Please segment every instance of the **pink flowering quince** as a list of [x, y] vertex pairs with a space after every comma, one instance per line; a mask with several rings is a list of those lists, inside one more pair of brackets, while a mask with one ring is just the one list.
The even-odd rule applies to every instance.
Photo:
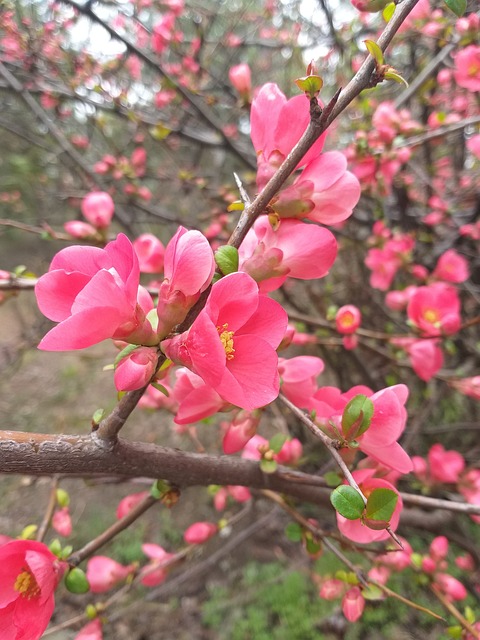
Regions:
[[337, 243], [332, 233], [323, 227], [304, 223], [298, 220], [288, 219], [282, 220], [279, 226], [275, 229], [271, 225], [267, 216], [260, 216], [247, 235], [239, 250], [240, 270], [247, 273], [260, 283], [262, 292], [268, 292], [279, 288], [285, 281], [289, 277], [301, 279], [316, 279], [325, 276], [334, 263], [337, 253]]
[[95, 618], [94, 620], [85, 625], [75, 637], [74, 640], [103, 640], [102, 624], [100, 618]]
[[259, 294], [258, 285], [248, 274], [237, 272], [226, 276], [214, 284], [206, 305], [187, 332], [162, 342], [161, 346], [164, 352], [173, 362], [184, 365], [198, 375], [227, 402], [251, 411], [270, 403], [278, 396], [279, 385], [277, 348], [285, 333], [287, 325], [287, 315], [278, 303]]
[[63, 572], [63, 566], [43, 543], [26, 540], [13, 540], [0, 547], [1, 584], [0, 605], [0, 634], [2, 638], [13, 640], [36, 640], [41, 637], [47, 626], [54, 610], [54, 591]]
[[[257, 184], [259, 191], [263, 188], [299, 140], [310, 122], [309, 103], [304, 95], [296, 96], [288, 100], [275, 83], [267, 83], [260, 88], [252, 103], [251, 114], [251, 139], [257, 155]], [[324, 132], [310, 149], [300, 162], [299, 167], [306, 165], [317, 156], [322, 150], [326, 134]]]
[[437, 282], [428, 286], [418, 287], [411, 297], [407, 307], [407, 315], [412, 324], [416, 326], [424, 336], [433, 336], [450, 335], [456, 333], [461, 326], [460, 309], [460, 302], [457, 291], [453, 286], [441, 282]]
[[135, 569], [134, 565], [125, 566], [106, 556], [94, 556], [88, 560], [86, 574], [90, 587], [91, 593], [100, 593], [108, 591], [114, 587], [120, 582], [124, 581]]
[[87, 348], [108, 338], [121, 340], [137, 344], [155, 345], [158, 340], [146, 315], [153, 307], [152, 299], [145, 289], [139, 286], [139, 266], [137, 257], [131, 243], [125, 235], [119, 234], [117, 239], [107, 244], [104, 250], [96, 247], [73, 246], [63, 249], [53, 258], [48, 272], [38, 279], [35, 289], [38, 306], [45, 316], [59, 324], [49, 331], [39, 344], [40, 349], [52, 351], [63, 351]]

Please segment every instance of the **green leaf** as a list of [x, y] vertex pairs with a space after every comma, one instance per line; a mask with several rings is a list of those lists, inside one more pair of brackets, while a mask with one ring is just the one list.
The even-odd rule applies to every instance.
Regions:
[[105, 414], [105, 410], [103, 409], [97, 409], [94, 413], [92, 417], [92, 425], [97, 426], [95, 425], [99, 425], [102, 420], [103, 419]]
[[224, 245], [219, 247], [215, 253], [215, 261], [217, 265], [221, 272], [225, 275], [238, 271], [238, 267], [239, 261], [238, 251], [234, 246]]
[[85, 593], [89, 591], [90, 587], [89, 583], [83, 570], [77, 567], [75, 567], [66, 574], [64, 582], [66, 587], [69, 592], [76, 594], [81, 594]]
[[227, 210], [229, 212], [239, 211], [243, 211], [245, 207], [243, 201], [239, 200], [233, 202], [228, 205]]
[[161, 498], [172, 489], [171, 485], [167, 482], [163, 480], [156, 480], [153, 484], [150, 490], [150, 495], [157, 500]]
[[56, 500], [60, 507], [66, 507], [70, 504], [70, 500], [68, 492], [63, 489], [60, 488], [56, 490]]
[[354, 520], [358, 519], [362, 516], [364, 509], [364, 503], [362, 497], [358, 491], [349, 485], [342, 485], [333, 490], [330, 497], [330, 501], [337, 512], [344, 517], [350, 520]]
[[385, 520], [380, 520], [364, 518], [363, 517], [362, 521], [364, 525], [373, 530], [379, 531], [380, 530], [385, 530], [389, 525], [389, 521]]
[[30, 524], [32, 525], [27, 525], [22, 531], [20, 534], [19, 538], [23, 540], [31, 540], [35, 538], [38, 528], [38, 526], [34, 524]]
[[461, 639], [463, 636], [463, 630], [461, 626], [459, 625], [455, 625], [457, 626], [452, 626], [447, 628], [447, 631], [450, 637], [456, 639]]
[[303, 91], [308, 97], [312, 98], [317, 97], [323, 85], [323, 81], [321, 77], [317, 75], [309, 75], [295, 80], [295, 83], [301, 91]]
[[301, 541], [303, 536], [303, 532], [302, 528], [298, 523], [294, 522], [290, 522], [285, 529], [285, 534], [288, 539], [293, 542], [297, 542]]
[[377, 488], [372, 491], [368, 497], [365, 510], [367, 519], [389, 522], [395, 510], [398, 500], [398, 495], [394, 490], [386, 488]]
[[381, 600], [384, 598], [384, 594], [380, 587], [372, 584], [369, 584], [367, 588], [362, 589], [362, 596], [367, 600], [373, 600], [371, 601]]
[[53, 539], [49, 545], [49, 549], [55, 556], [60, 557], [61, 557], [62, 553], [62, 547], [60, 541], [56, 538], [54, 539]]
[[133, 344], [128, 344], [127, 346], [118, 353], [114, 361], [114, 365], [116, 369], [121, 360], [129, 355], [135, 350], [139, 347], [139, 345]]
[[157, 382], [152, 382], [151, 385], [152, 386], [154, 387], [163, 394], [167, 397], [169, 397], [169, 393], [167, 389], [164, 386]]
[[324, 474], [324, 478], [328, 486], [334, 488], [340, 485], [342, 481], [341, 475], [334, 471], [331, 471]]
[[350, 400], [344, 410], [342, 417], [342, 429], [344, 437], [348, 440], [352, 440], [360, 436], [369, 428], [374, 412], [374, 406], [372, 400], [363, 394], [359, 394]]
[[384, 60], [383, 53], [379, 46], [376, 42], [367, 39], [364, 42], [368, 51], [378, 65], [384, 64]]
[[150, 134], [155, 140], [159, 141], [163, 140], [168, 137], [172, 130], [160, 124], [158, 124], [150, 129]]
[[306, 549], [307, 553], [313, 556], [317, 555], [318, 553], [322, 551], [322, 543], [314, 539], [310, 536], [306, 536]]
[[288, 438], [289, 437], [284, 434], [280, 433], [276, 433], [269, 441], [269, 448], [275, 453], [279, 453], [282, 448], [284, 444]]
[[444, 0], [447, 7], [458, 17], [462, 17], [467, 7], [467, 0]]
[[386, 23], [387, 22], [388, 23], [392, 17], [395, 11], [396, 6], [394, 2], [390, 2], [384, 9], [382, 13], [382, 15]]
[[391, 71], [387, 71], [383, 77], [387, 80], [392, 80], [398, 83], [403, 84], [407, 87], [409, 86], [408, 82], [399, 74], [395, 72]]
[[277, 467], [277, 462], [274, 460], [261, 459], [263, 460], [260, 460], [260, 467], [263, 472], [268, 474], [273, 473], [276, 471]]

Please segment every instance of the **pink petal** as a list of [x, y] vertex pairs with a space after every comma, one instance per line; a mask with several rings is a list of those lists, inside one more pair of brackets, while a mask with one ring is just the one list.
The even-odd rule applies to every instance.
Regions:
[[228, 323], [228, 331], [235, 331], [246, 323], [257, 309], [258, 303], [258, 285], [248, 274], [240, 272], [236, 272], [226, 276], [217, 282], [213, 287], [205, 308], [214, 323], [223, 325]]
[[88, 276], [92, 276], [101, 269], [109, 269], [112, 265], [111, 260], [105, 250], [95, 247], [88, 247], [79, 245], [75, 245], [62, 250], [54, 256], [50, 265], [49, 271], [62, 270], [69, 272], [79, 272]]
[[239, 333], [234, 335], [257, 335], [262, 338], [276, 349], [284, 337], [287, 328], [288, 320], [287, 314], [278, 302], [264, 296], [259, 296], [257, 309], [246, 323], [239, 329]]
[[92, 309], [87, 309], [70, 317], [62, 322], [47, 333], [38, 346], [39, 349], [50, 351], [62, 351], [82, 349], [98, 343], [112, 336], [118, 323], [118, 309], [110, 307], [97, 307]]
[[40, 277], [35, 287], [35, 293], [40, 311], [48, 318], [56, 322], [60, 322], [71, 316], [71, 309], [77, 295], [86, 285], [92, 277], [79, 272], [66, 272], [62, 270], [53, 270]]

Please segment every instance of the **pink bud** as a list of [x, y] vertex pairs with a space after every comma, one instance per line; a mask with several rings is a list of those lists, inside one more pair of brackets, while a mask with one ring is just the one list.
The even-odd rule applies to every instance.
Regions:
[[360, 589], [357, 587], [352, 587], [345, 595], [342, 601], [342, 610], [346, 618], [351, 622], [357, 621], [362, 615], [365, 605], [365, 600], [362, 595]]
[[338, 309], [335, 319], [337, 331], [342, 334], [348, 335], [354, 333], [359, 328], [361, 321], [361, 314], [358, 308], [353, 305], [345, 305]]
[[139, 389], [147, 384], [151, 379], [155, 371], [158, 359], [157, 349], [153, 347], [138, 347], [128, 355], [120, 360], [115, 369], [114, 378], [115, 387], [120, 391], [130, 391]]
[[467, 592], [462, 583], [461, 583], [451, 575], [444, 573], [440, 573], [435, 576], [434, 585], [445, 595], [447, 599], [455, 601], [465, 599], [467, 596]]
[[432, 573], [436, 570], [437, 566], [436, 562], [430, 557], [428, 556], [422, 559], [422, 561], [421, 566], [423, 571], [427, 573]]
[[103, 638], [102, 627], [100, 619], [96, 618], [81, 629], [79, 633], [75, 636], [74, 640], [102, 640]]
[[448, 483], [457, 483], [460, 475], [465, 467], [465, 461], [462, 455], [454, 450], [446, 451], [442, 445], [438, 443], [429, 448], [428, 459], [431, 477], [437, 482]]
[[333, 579], [326, 579], [322, 584], [319, 591], [319, 596], [326, 600], [333, 600], [341, 597], [345, 589], [345, 584], [342, 580], [331, 578]]
[[196, 522], [189, 527], [184, 533], [184, 541], [188, 544], [200, 544], [204, 543], [218, 532], [218, 527], [216, 524], [208, 522]]
[[358, 345], [358, 336], [354, 334], [350, 335], [344, 335], [342, 338], [342, 343], [345, 349], [347, 350], [351, 350], [355, 349]]
[[302, 455], [303, 451], [303, 447], [301, 443], [297, 438], [285, 441], [279, 453], [274, 456], [276, 461], [280, 464], [294, 465], [298, 462]]
[[117, 562], [105, 556], [94, 556], [88, 561], [86, 575], [90, 586], [90, 590], [94, 593], [101, 593], [109, 590], [122, 581], [132, 572], [133, 566], [124, 566]]
[[232, 421], [229, 425], [223, 439], [223, 451], [227, 454], [232, 454], [242, 450], [255, 434], [259, 423], [259, 417], [246, 411], [241, 411]]
[[105, 192], [91, 192], [83, 199], [81, 207], [82, 213], [88, 222], [89, 222], [95, 227], [99, 229], [108, 227], [112, 219], [114, 211], [114, 204], [110, 195]]
[[59, 535], [66, 537], [70, 536], [72, 532], [72, 524], [70, 514], [67, 506], [61, 509], [57, 509], [54, 514], [52, 518], [52, 526]]
[[243, 96], [248, 97], [251, 91], [251, 72], [248, 64], [243, 63], [238, 65], [231, 67], [229, 71], [229, 78], [231, 83], [236, 90]]
[[165, 249], [160, 240], [152, 234], [148, 233], [144, 233], [134, 240], [133, 245], [138, 258], [139, 259], [140, 271], [144, 273], [161, 273], [163, 269]]
[[68, 221], [63, 225], [66, 232], [74, 238], [82, 239], [91, 237], [96, 235], [97, 231], [91, 224], [82, 221], [72, 220]]
[[449, 545], [448, 539], [444, 536], [437, 536], [432, 542], [430, 546], [430, 555], [434, 560], [438, 561], [443, 559], [447, 557]]
[[149, 491], [143, 491], [135, 494], [131, 494], [127, 496], [121, 500], [117, 507], [116, 515], [117, 519], [119, 519], [125, 516], [136, 506], [149, 495]]

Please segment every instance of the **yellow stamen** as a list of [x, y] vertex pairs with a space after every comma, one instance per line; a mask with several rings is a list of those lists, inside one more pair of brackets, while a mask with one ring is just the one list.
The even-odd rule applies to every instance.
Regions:
[[433, 324], [438, 323], [440, 319], [438, 311], [434, 309], [426, 309], [423, 315], [425, 320], [430, 323]]
[[221, 327], [217, 326], [217, 331], [218, 329], [220, 339], [225, 350], [227, 360], [230, 360], [234, 358], [235, 349], [234, 348], [234, 343], [233, 339], [234, 333], [233, 331], [228, 331], [228, 324], [226, 323]]
[[24, 567], [21, 573], [18, 575], [14, 585], [14, 590], [18, 591], [21, 596], [29, 600], [33, 598], [37, 598], [40, 594], [41, 591], [34, 576], [30, 571], [30, 570]]

